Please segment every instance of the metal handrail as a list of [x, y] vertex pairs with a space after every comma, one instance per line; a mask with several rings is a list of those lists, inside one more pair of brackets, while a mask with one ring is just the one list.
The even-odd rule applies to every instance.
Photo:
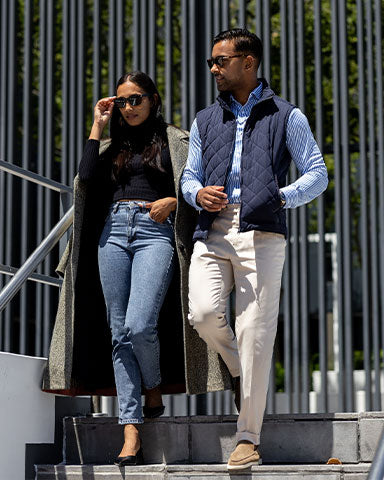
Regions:
[[[51, 286], [55, 286], [60, 287], [62, 284], [62, 280], [45, 274], [34, 273], [29, 276], [28, 279], [29, 280], [45, 284]], [[14, 267], [4, 265], [0, 263], [0, 274], [3, 274], [13, 276], [16, 274], [19, 269]]]
[[383, 480], [384, 476], [384, 433], [383, 433], [378, 444], [376, 452], [371, 466], [367, 480]]
[[[50, 276], [33, 273], [70, 227], [73, 221], [73, 207], [71, 207], [41, 243], [18, 270], [10, 266], [0, 265], [0, 273], [14, 275], [10, 282], [6, 284], [0, 293], [0, 312], [4, 309], [28, 279], [54, 286], [60, 286], [61, 281]], [[11, 174], [49, 189], [57, 191], [61, 194], [63, 200], [74, 191], [68, 186], [47, 178], [35, 173], [13, 164], [0, 160], [0, 170]]]
[[23, 168], [2, 160], [0, 160], [0, 169], [6, 172], [24, 179], [40, 185], [49, 189], [57, 191], [61, 193], [72, 193], [73, 189], [68, 186], [47, 178]]
[[42, 242], [29, 257], [7, 285], [3, 289], [0, 293], [0, 313], [12, 299], [20, 289], [24, 283], [32, 273], [44, 259], [47, 255], [58, 242], [71, 225], [73, 220], [73, 205], [60, 221], [56, 225]]

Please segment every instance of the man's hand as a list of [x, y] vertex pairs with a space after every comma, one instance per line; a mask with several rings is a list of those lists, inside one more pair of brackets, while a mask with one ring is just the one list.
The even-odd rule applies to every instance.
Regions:
[[199, 190], [196, 197], [197, 202], [201, 205], [202, 208], [210, 212], [218, 212], [225, 208], [228, 203], [227, 196], [223, 191], [225, 186], [208, 186]]

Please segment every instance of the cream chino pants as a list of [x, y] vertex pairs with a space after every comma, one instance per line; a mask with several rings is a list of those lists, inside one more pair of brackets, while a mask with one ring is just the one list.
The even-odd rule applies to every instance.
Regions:
[[[247, 440], [258, 446], [265, 407], [273, 347], [276, 333], [282, 273], [285, 256], [285, 240], [283, 235], [260, 231], [238, 232], [240, 204], [231, 204], [218, 215], [211, 227], [207, 241], [196, 241], [191, 261], [189, 280], [189, 321], [209, 347], [220, 354], [234, 378], [240, 375], [241, 393], [241, 408], [237, 424], [237, 441]], [[235, 335], [225, 316], [227, 299], [235, 286]]]

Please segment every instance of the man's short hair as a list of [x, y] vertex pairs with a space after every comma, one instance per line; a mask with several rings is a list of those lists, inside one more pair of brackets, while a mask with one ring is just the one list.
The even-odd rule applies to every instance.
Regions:
[[250, 32], [244, 28], [235, 28], [233, 29], [227, 30], [220, 33], [214, 37], [213, 44], [214, 45], [219, 42], [227, 40], [234, 41], [236, 50], [237, 52], [241, 52], [248, 53], [252, 55], [261, 61], [262, 57], [263, 47], [260, 38], [256, 35]]

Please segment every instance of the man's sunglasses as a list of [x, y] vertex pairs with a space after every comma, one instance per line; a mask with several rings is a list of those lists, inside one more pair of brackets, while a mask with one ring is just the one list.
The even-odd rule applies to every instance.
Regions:
[[134, 94], [128, 97], [119, 97], [114, 99], [114, 103], [116, 107], [120, 108], [124, 108], [125, 107], [127, 102], [132, 106], [137, 106], [141, 104], [142, 102], [142, 98], [145, 97], [150, 97], [150, 94]]
[[238, 55], [224, 56], [218, 56], [211, 58], [207, 59], [207, 63], [210, 69], [212, 68], [214, 64], [218, 66], [219, 67], [223, 67], [226, 60], [232, 58], [241, 57], [245, 57], [249, 55], [250, 54], [236, 54]]

